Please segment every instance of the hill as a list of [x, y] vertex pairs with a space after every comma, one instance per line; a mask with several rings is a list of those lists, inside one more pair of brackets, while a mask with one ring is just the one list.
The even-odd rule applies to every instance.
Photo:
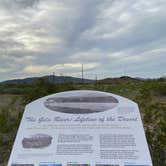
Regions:
[[[32, 83], [37, 80], [41, 79], [45, 80], [49, 82], [62, 83], [68, 82], [79, 83], [83, 83], [81, 82], [87, 83], [94, 82], [94, 80], [88, 79], [83, 79], [83, 80], [80, 78], [68, 76], [55, 76], [51, 75], [49, 76], [45, 75], [47, 76], [37, 77], [30, 77], [22, 79], [15, 79], [7, 80], [0, 83], [7, 84], [15, 84], [28, 83]], [[123, 77], [111, 78], [106, 78], [98, 80], [98, 82], [104, 83], [119, 82], [133, 82], [133, 81], [135, 82], [149, 80], [151, 79], [147, 79], [138, 77], [134, 78], [127, 76], [121, 76]], [[163, 78], [161, 79], [166, 79], [164, 78]]]
[[[67, 76], [55, 76], [52, 75], [48, 76], [36, 77], [32, 77], [21, 79], [19, 79], [7, 80], [0, 83], [7, 84], [14, 84], [27, 83], [31, 83], [39, 79], [41, 79], [46, 80], [50, 82], [61, 83], [67, 82], [80, 83], [82, 82], [82, 80], [83, 79], [75, 77]], [[88, 79], [84, 79], [83, 81], [86, 82], [92, 82], [93, 80]]]
[[127, 76], [121, 76], [123, 77], [111, 78], [107, 78], [99, 80], [99, 82], [104, 83], [112, 83], [115, 82], [113, 83], [117, 82], [115, 83], [120, 82], [135, 82], [142, 81], [145, 79], [139, 78], [134, 78]]

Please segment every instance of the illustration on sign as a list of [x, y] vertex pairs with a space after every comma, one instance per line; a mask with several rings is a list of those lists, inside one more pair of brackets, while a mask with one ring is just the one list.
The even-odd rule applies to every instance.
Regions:
[[28, 138], [24, 138], [22, 141], [22, 144], [24, 148], [40, 148], [49, 146], [51, 143], [52, 137], [48, 135], [44, 134], [35, 134]]

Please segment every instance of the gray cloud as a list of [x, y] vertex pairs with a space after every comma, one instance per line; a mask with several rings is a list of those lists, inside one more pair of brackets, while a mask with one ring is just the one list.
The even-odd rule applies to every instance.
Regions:
[[2, 2], [1, 3], [5, 6], [3, 7], [7, 7], [6, 8], [11, 10], [12, 9], [16, 10], [19, 9], [23, 9], [35, 7], [39, 1], [40, 0], [27, 0], [29, 1], [25, 0], [6, 0]]
[[[119, 76], [124, 74], [124, 70], [127, 70], [127, 74], [132, 76], [153, 77], [157, 77], [165, 75], [165, 71], [166, 61], [163, 61], [166, 51], [165, 45], [166, 39], [166, 34], [165, 30], [166, 24], [166, 4], [165, 0], [138, 1], [134, 0], [123, 1], [115, 0], [64, 0], [60, 1], [56, 0], [0, 0], [0, 70], [1, 80], [7, 79], [11, 77], [19, 77], [30, 76], [26, 69], [38, 69], [36, 74], [34, 70], [34, 75], [50, 74], [45, 72], [44, 68], [53, 69], [55, 65], [72, 64], [77, 64], [81, 63], [88, 64], [99, 64], [87, 70], [87, 75], [94, 77], [95, 73], [100, 77], [111, 76]], [[79, 68], [70, 68], [70, 74], [78, 72]], [[68, 69], [63, 68], [58, 72], [67, 72]], [[1, 70], [5, 68], [13, 70]]]

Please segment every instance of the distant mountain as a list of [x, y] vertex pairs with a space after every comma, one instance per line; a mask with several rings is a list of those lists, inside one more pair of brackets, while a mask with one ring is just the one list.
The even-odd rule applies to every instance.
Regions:
[[7, 80], [0, 83], [7, 84], [12, 84], [25, 83], [30, 83], [40, 78], [41, 77], [28, 77], [30, 78], [19, 79]]
[[142, 81], [145, 79], [138, 78], [134, 78], [127, 76], [121, 76], [123, 77], [111, 78], [106, 78], [98, 81], [104, 83], [117, 82], [117, 83], [120, 82], [132, 82], [130, 81], [135, 82]]
[[[31, 83], [37, 80], [41, 79], [45, 80], [49, 82], [61, 83], [70, 82], [77, 83], [81, 83], [82, 81], [82, 79], [80, 78], [68, 76], [55, 76], [52, 75], [48, 76], [36, 77], [32, 77], [21, 79], [19, 79], [7, 80], [0, 83], [5, 84], [12, 84], [27, 83]], [[166, 79], [166, 77], [164, 77], [156, 79], [145, 78], [135, 77], [135, 78], [127, 76], [121, 76], [123, 77], [111, 78], [107, 78], [99, 80], [96, 82], [106, 83], [127, 82], [134, 82], [150, 80], [157, 80], [159, 79], [165, 81]], [[84, 79], [83, 81], [86, 83], [94, 82], [95, 80], [88, 79]]]
[[[50, 75], [52, 76], [48, 76], [42, 77], [45, 79], [49, 81], [50, 82], [62, 83], [66, 82], [81, 83], [82, 81], [82, 79], [80, 78], [68, 76], [56, 76]], [[93, 80], [87, 79], [83, 79], [83, 82], [89, 83], [87, 82], [93, 82]]]
[[[21, 79], [19, 79], [7, 80], [0, 83], [7, 84], [12, 84], [27, 83], [31, 83], [37, 80], [41, 79], [45, 80], [49, 82], [61, 83], [70, 82], [76, 83], [80, 83], [82, 82], [82, 79], [80, 78], [68, 76], [57, 76], [49, 75], [51, 76], [36, 77], [32, 77]], [[84, 79], [83, 81], [87, 83], [89, 82], [93, 82], [93, 80], [88, 79]]]

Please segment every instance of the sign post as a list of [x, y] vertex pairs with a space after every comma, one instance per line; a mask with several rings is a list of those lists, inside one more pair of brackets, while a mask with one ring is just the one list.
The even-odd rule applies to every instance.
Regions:
[[95, 91], [68, 91], [47, 96], [37, 100], [27, 105], [24, 112], [8, 164], [8, 166], [152, 166], [151, 159], [144, 131], [139, 111], [138, 105], [132, 101], [123, 97], [110, 93]]

